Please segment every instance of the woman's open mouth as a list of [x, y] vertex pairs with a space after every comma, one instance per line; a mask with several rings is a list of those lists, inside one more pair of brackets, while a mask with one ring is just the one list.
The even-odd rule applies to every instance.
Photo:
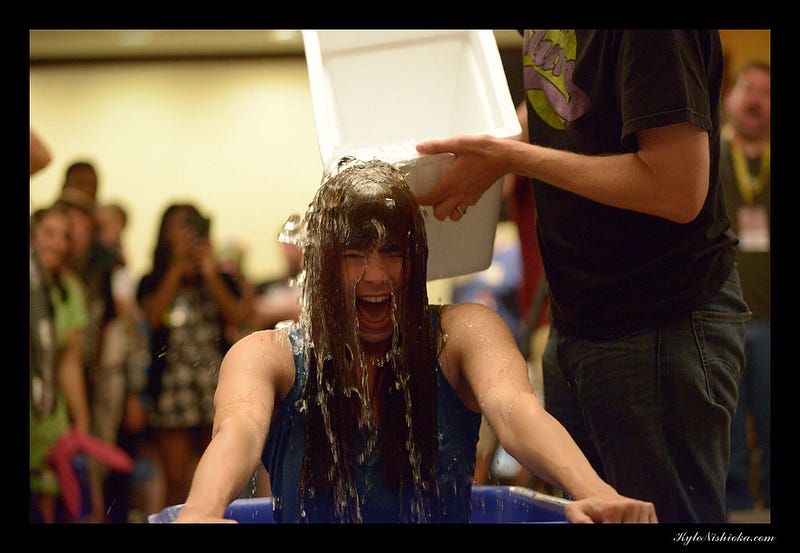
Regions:
[[356, 298], [356, 309], [360, 328], [367, 330], [382, 330], [392, 326], [391, 314], [392, 306], [392, 298], [391, 294], [376, 296], [360, 296]]

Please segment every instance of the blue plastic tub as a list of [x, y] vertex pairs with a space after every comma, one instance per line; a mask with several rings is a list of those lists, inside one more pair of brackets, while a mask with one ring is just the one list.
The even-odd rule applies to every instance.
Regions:
[[[567, 523], [563, 507], [568, 501], [522, 487], [508, 486], [474, 486], [472, 490], [472, 514], [470, 522], [478, 524], [524, 523]], [[225, 518], [242, 523], [273, 523], [272, 506], [272, 497], [263, 498], [238, 499], [231, 503], [225, 513]], [[183, 505], [174, 505], [148, 517], [148, 523], [168, 523], [174, 521]]]

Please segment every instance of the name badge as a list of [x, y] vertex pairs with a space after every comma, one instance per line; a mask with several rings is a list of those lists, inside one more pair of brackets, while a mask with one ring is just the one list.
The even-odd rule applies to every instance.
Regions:
[[740, 240], [739, 247], [743, 252], [768, 252], [770, 247], [769, 222], [766, 208], [762, 205], [755, 205], [751, 206], [743, 206], [739, 208], [737, 213], [739, 230], [738, 235]]

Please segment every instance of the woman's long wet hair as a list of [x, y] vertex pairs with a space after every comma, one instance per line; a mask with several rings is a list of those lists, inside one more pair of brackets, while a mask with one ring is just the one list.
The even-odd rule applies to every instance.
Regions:
[[[360, 427], [377, 428], [377, 441], [383, 465], [383, 476], [390, 488], [412, 505], [409, 520], [428, 520], [431, 502], [435, 499], [434, 470], [437, 446], [435, 352], [428, 312], [426, 278], [428, 249], [421, 210], [402, 172], [387, 163], [375, 160], [366, 162], [345, 158], [340, 161], [336, 173], [324, 180], [306, 214], [303, 241], [305, 275], [301, 321], [307, 330], [308, 376], [305, 393], [307, 414], [305, 446], [301, 476], [301, 494], [321, 494], [333, 502], [333, 516], [344, 522], [360, 521], [359, 499], [353, 472], [357, 459], [370, 454], [371, 443], [361, 450], [356, 439]], [[364, 359], [358, 332], [355, 305], [343, 306], [345, 294], [341, 268], [345, 249], [370, 250], [402, 252], [404, 277], [393, 291], [392, 309], [395, 331], [389, 353], [378, 371], [373, 390], [357, 381], [356, 365]], [[411, 490], [415, 497], [402, 496]]]

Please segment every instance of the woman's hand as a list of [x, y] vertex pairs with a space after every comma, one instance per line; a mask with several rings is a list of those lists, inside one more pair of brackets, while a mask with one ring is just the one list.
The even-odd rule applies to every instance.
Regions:
[[237, 521], [230, 519], [202, 515], [198, 513], [194, 513], [189, 509], [185, 508], [181, 508], [173, 522], [176, 523], [228, 523], [237, 524]]
[[602, 496], [593, 496], [571, 502], [566, 505], [565, 513], [569, 521], [575, 523], [592, 523], [596, 522], [609, 523], [658, 523], [655, 507], [652, 503], [617, 495], [608, 497]]
[[208, 239], [198, 238], [194, 240], [193, 251], [194, 258], [201, 273], [206, 277], [218, 273], [218, 264], [213, 247]]

